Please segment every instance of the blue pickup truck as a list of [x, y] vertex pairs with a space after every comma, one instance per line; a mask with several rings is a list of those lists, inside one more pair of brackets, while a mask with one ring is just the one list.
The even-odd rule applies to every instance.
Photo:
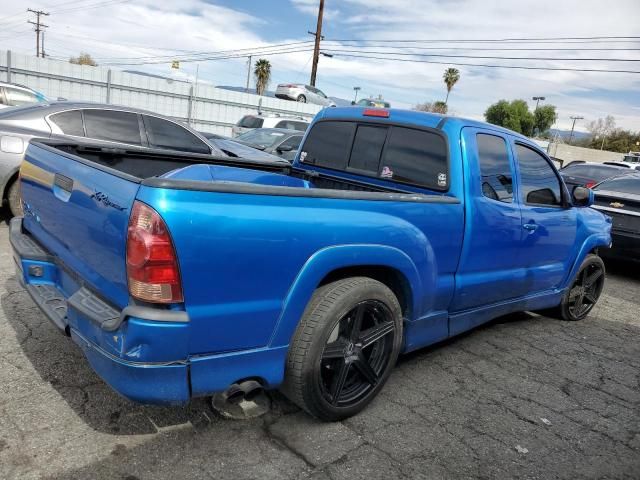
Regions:
[[481, 122], [410, 111], [351, 107], [326, 109], [316, 116], [292, 165], [236, 161], [186, 154], [123, 149], [53, 140], [31, 141], [20, 174], [24, 217], [11, 220], [10, 233], [19, 279], [45, 314], [80, 346], [95, 371], [118, 392], [133, 400], [151, 403], [181, 403], [217, 392], [251, 393], [249, 385], [280, 389], [306, 411], [323, 420], [337, 420], [360, 412], [382, 388], [399, 355], [440, 341], [514, 311], [537, 311], [566, 320], [581, 320], [593, 308], [603, 288], [605, 270], [597, 249], [610, 246], [610, 218], [588, 207], [593, 201], [591, 190], [579, 186], [570, 195], [548, 157], [528, 139], [513, 132]]

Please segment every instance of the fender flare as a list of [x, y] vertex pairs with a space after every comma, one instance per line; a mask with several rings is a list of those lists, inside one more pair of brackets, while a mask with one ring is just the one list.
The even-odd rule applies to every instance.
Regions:
[[[410, 257], [402, 251], [396, 248], [384, 245], [354, 244], [356, 245], [338, 245], [324, 248], [313, 254], [303, 266], [289, 290], [284, 300], [281, 314], [275, 326], [269, 343], [270, 347], [287, 346], [304, 312], [304, 311], [319, 283], [330, 273], [338, 269], [351, 267], [366, 266], [376, 266], [392, 268], [400, 272], [406, 279], [412, 291], [412, 311], [418, 313], [421, 305], [422, 280], [418, 270]], [[435, 275], [428, 278], [435, 280]]]
[[575, 278], [582, 263], [589, 252], [598, 247], [608, 247], [611, 242], [611, 237], [609, 234], [595, 233], [586, 238], [582, 245], [580, 250], [568, 274], [562, 282], [562, 289], [567, 288], [572, 280]]

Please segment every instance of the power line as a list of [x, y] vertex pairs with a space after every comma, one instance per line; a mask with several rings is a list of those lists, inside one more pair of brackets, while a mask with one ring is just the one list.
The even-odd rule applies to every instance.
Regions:
[[236, 49], [216, 51], [207, 51], [195, 52], [191, 55], [161, 55], [138, 57], [102, 57], [102, 60], [111, 60], [115, 61], [124, 60], [130, 60], [145, 61], [143, 60], [157, 61], [157, 63], [163, 63], [170, 60], [189, 61], [205, 60], [210, 56], [233, 54], [238, 54], [242, 56], [266, 54], [273, 49], [278, 50], [284, 48], [309, 48], [312, 41], [305, 41], [301, 42], [292, 42], [255, 47], [249, 47], [240, 49]]
[[588, 37], [540, 37], [518, 38], [477, 39], [373, 39], [369, 40], [365, 39], [330, 39], [326, 40], [345, 43], [350, 42], [368, 42], [391, 43], [441, 43], [445, 42], [454, 43], [464, 43], [468, 42], [477, 43], [510, 42], [521, 42], [532, 43], [554, 41], [554, 42], [577, 41], [587, 41], [595, 43], [602, 41], [636, 41], [640, 40], [640, 36], [592, 36]]
[[449, 62], [426, 60], [399, 58], [393, 58], [373, 56], [352, 54], [346, 54], [334, 53], [333, 56], [340, 57], [358, 58], [375, 59], [389, 61], [394, 61], [418, 63], [424, 63], [450, 65], [478, 67], [535, 70], [562, 71], [594, 72], [611, 73], [630, 73], [635, 74], [640, 73], [640, 71], [622, 70], [597, 69], [575, 68], [523, 66], [507, 65], [479, 64], [455, 62]]
[[[230, 59], [247, 58], [249, 54], [247, 53], [235, 53], [233, 54], [206, 57], [190, 58], [185, 58], [177, 60], [184, 63], [199, 61], [208, 61]], [[309, 48], [292, 48], [283, 50], [253, 53], [252, 55], [261, 56], [265, 56], [285, 54], [291, 53], [308, 52], [313, 50]], [[134, 65], [149, 65], [166, 63], [167, 59], [162, 61], [134, 62], [135, 63], [117, 62], [105, 62], [101, 65], [121, 66]]]
[[334, 53], [344, 52], [349, 53], [383, 54], [402, 56], [437, 57], [454, 58], [483, 59], [519, 60], [568, 61], [604, 61], [627, 62], [638, 62], [640, 59], [596, 58], [573, 58], [541, 57], [518, 57], [496, 56], [484, 56], [462, 55], [440, 54], [428, 54], [409, 52], [394, 52], [372, 51], [367, 51], [343, 49], [338, 50], [328, 49], [324, 48], [323, 51]]

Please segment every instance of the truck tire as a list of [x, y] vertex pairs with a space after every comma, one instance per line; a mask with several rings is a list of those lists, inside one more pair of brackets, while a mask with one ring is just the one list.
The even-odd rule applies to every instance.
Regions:
[[312, 415], [324, 421], [337, 421], [351, 416], [361, 411], [381, 390], [396, 362], [402, 345], [402, 313], [398, 300], [392, 291], [382, 283], [367, 277], [352, 277], [327, 284], [317, 289], [307, 307], [292, 339], [286, 364], [285, 379], [282, 390], [293, 402]]
[[565, 293], [559, 306], [553, 309], [547, 310], [540, 312], [544, 315], [568, 321], [576, 321], [584, 319], [594, 307], [598, 300], [602, 291], [604, 284], [606, 271], [604, 263], [598, 255], [593, 254], [589, 254], [582, 263], [579, 270], [570, 287]]
[[19, 183], [17, 179], [9, 185], [8, 190], [7, 197], [9, 206], [12, 216], [22, 216], [23, 212], [20, 195], [19, 187]]

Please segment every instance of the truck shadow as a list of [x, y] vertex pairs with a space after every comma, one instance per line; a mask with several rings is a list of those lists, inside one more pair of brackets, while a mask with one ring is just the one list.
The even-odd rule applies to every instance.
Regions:
[[7, 205], [2, 205], [0, 202], [0, 224], [8, 225], [12, 217], [9, 209]]
[[[5, 282], [5, 291], [0, 300], [7, 322], [13, 329], [22, 351], [42, 380], [55, 389], [74, 411], [81, 418], [93, 429], [101, 432], [119, 435], [133, 435], [154, 433], [164, 428], [185, 424], [189, 422], [195, 426], [209, 423], [217, 418], [205, 399], [196, 399], [186, 406], [150, 406], [137, 404], [122, 397], [105, 384], [91, 368], [80, 350], [71, 339], [60, 333], [41, 312], [15, 278], [11, 277]], [[27, 374], [29, 368], [21, 368]]]

